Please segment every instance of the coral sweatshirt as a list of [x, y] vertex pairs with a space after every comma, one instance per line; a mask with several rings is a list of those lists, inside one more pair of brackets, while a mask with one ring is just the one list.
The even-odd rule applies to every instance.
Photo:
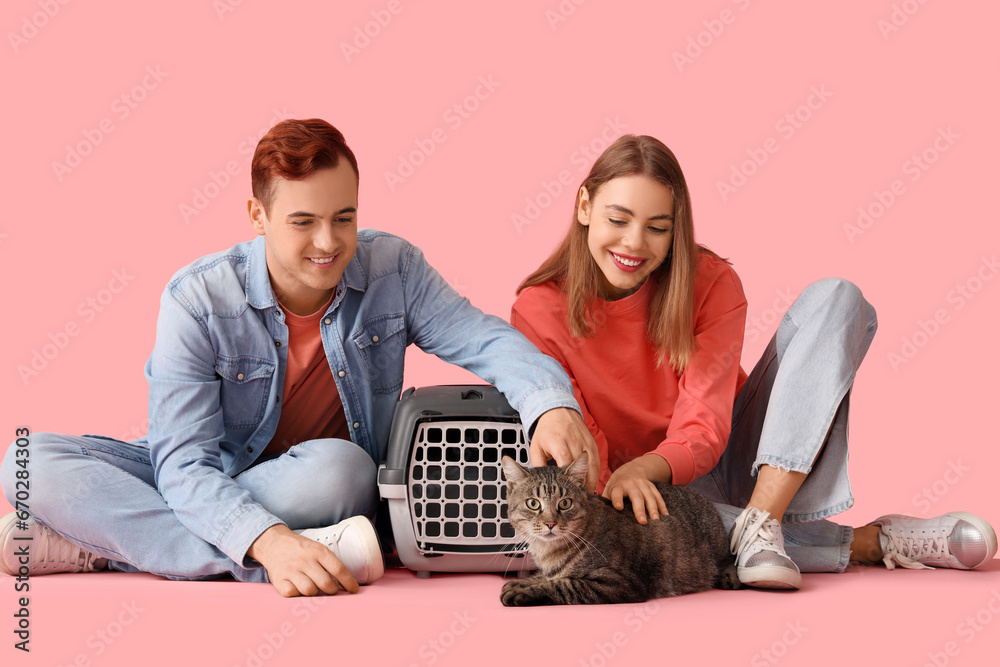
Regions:
[[599, 324], [593, 337], [582, 339], [572, 337], [569, 328], [566, 294], [552, 282], [528, 288], [519, 295], [512, 308], [511, 323], [543, 352], [558, 360], [569, 375], [585, 422], [597, 442], [601, 458], [600, 493], [614, 469], [640, 455], [659, 455], [671, 465], [673, 484], [684, 485], [709, 472], [720, 458], [730, 435], [734, 398], [748, 377], [740, 364], [747, 305], [740, 279], [728, 264], [710, 255], [701, 254], [694, 285], [694, 327], [696, 351], [689, 366], [679, 377], [666, 363], [656, 368], [656, 351], [645, 335], [648, 306], [657, 284], [651, 276], [634, 294], [616, 301], [600, 301], [594, 313]]

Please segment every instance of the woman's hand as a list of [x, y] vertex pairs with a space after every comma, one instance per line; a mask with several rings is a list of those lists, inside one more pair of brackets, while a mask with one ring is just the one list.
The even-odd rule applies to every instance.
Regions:
[[658, 520], [661, 514], [669, 514], [662, 496], [652, 482], [656, 481], [669, 483], [673, 477], [669, 462], [657, 455], [644, 455], [632, 460], [616, 469], [606, 484], [602, 495], [611, 500], [616, 510], [624, 510], [624, 496], [629, 498], [637, 521], [644, 525], [648, 523], [647, 514], [654, 520]]

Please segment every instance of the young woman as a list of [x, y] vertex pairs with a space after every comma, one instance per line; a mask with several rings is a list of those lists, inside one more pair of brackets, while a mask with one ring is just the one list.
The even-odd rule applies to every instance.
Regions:
[[749, 378], [740, 367], [747, 304], [739, 278], [726, 259], [695, 243], [689, 191], [673, 152], [653, 137], [625, 135], [610, 146], [597, 160], [579, 190], [570, 230], [556, 251], [520, 285], [510, 321], [542, 350], [560, 361], [570, 377], [585, 420], [598, 445], [602, 466], [597, 490], [622, 510], [627, 496], [640, 524], [669, 511], [652, 482], [661, 481], [690, 486], [715, 502], [730, 535], [742, 583], [755, 587], [796, 589], [801, 584], [800, 572], [841, 572], [851, 561], [917, 568], [933, 566], [973, 569], [989, 561], [997, 551], [997, 537], [987, 521], [962, 511], [927, 520], [891, 514], [855, 529], [826, 520], [854, 504], [847, 473], [847, 420], [852, 382], [877, 328], [876, 313], [855, 285], [841, 279], [825, 279], [809, 285], [790, 307]]

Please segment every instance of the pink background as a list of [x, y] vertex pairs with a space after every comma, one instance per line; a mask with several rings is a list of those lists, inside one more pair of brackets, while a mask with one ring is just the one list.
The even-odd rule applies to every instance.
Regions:
[[[1000, 524], [995, 488], [1000, 456], [995, 435], [998, 309], [996, 192], [999, 106], [996, 3], [847, 0], [836, 3], [746, 0], [687, 3], [516, 1], [503, 3], [376, 1], [337, 3], [204, 0], [157, 4], [109, 1], [8, 0], [2, 9], [5, 140], [2, 167], [6, 212], [0, 224], [4, 340], [2, 440], [13, 441], [15, 427], [136, 438], [145, 431], [147, 389], [141, 371], [153, 343], [159, 295], [173, 272], [194, 259], [252, 237], [246, 212], [252, 146], [278, 118], [324, 117], [344, 132], [361, 165], [359, 224], [399, 234], [418, 244], [446, 278], [481, 309], [507, 317], [517, 283], [546, 257], [568, 226], [574, 193], [594, 157], [620, 131], [656, 135], [675, 151], [691, 186], [698, 239], [734, 262], [750, 302], [744, 368], [752, 367], [792, 295], [817, 278], [840, 275], [857, 283], [879, 312], [880, 327], [853, 392], [851, 473], [857, 504], [840, 518], [857, 525], [888, 511], [930, 515], [966, 508]], [[985, 605], [1000, 581], [995, 564], [982, 573], [883, 573], [851, 578], [814, 577], [813, 591], [786, 596], [748, 592], [738, 608], [709, 594], [663, 603], [647, 631], [608, 661], [629, 663], [623, 655], [724, 656], [727, 664], [757, 660], [802, 609], [819, 609], [839, 640], [906, 635], [892, 663], [919, 664], [954, 639], [962, 650], [947, 660], [975, 665], [999, 648], [995, 626], [966, 644], [956, 625]], [[207, 664], [247, 664], [246, 647], [294, 617], [291, 604], [262, 587], [174, 584], [144, 576], [99, 575], [33, 581], [33, 658], [39, 664], [68, 664], [81, 654], [93, 664], [166, 664], [182, 654], [201, 655]], [[399, 644], [377, 644], [389, 664], [512, 663], [501, 646], [527, 645], [563, 664], [600, 664], [591, 647], [622, 627], [628, 608], [518, 612], [499, 608], [495, 577], [443, 577], [423, 582], [398, 571], [354, 600], [369, 600], [371, 623], [356, 622], [349, 646], [364, 645], [383, 617], [396, 619]], [[331, 618], [296, 634], [266, 664], [289, 664], [321, 650], [346, 651], [334, 627], [347, 622], [336, 598], [316, 607]], [[113, 620], [136, 589], [150, 613], [99, 656], [86, 637]], [[451, 652], [420, 657], [421, 642], [449, 627], [452, 609], [478, 609], [480, 624]], [[465, 382], [472, 376], [412, 349], [405, 385]], [[839, 660], [813, 630], [783, 658], [789, 665]], [[757, 617], [760, 633], [741, 631], [721, 647], [707, 618], [729, 624]], [[886, 617], [940, 606], [920, 632]], [[851, 625], [861, 593], [887, 611]], [[0, 579], [0, 619], [14, 612], [13, 583]], [[386, 177], [415, 151], [415, 167], [391, 187]], [[749, 174], [733, 193], [719, 193], [736, 168]], [[1, 623], [2, 653], [24, 660]], [[573, 652], [561, 651], [559, 627], [572, 628]], [[867, 228], [856, 227], [859, 206], [873, 213]], [[926, 152], [925, 171], [912, 161]]]

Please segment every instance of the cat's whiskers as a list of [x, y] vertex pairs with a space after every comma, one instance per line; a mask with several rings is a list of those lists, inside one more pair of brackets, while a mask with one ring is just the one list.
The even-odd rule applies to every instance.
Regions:
[[570, 531], [566, 531], [570, 534], [570, 542], [578, 551], [581, 555], [584, 553], [580, 546], [580, 541], [577, 535]]
[[608, 561], [607, 557], [598, 549], [596, 547], [593, 543], [589, 541], [581, 535], [567, 528], [565, 530], [576, 539], [578, 539], [584, 544], [597, 553], [601, 555], [601, 557]]
[[578, 549], [582, 554], [582, 551], [577, 543], [577, 537], [575, 533], [564, 526], [561, 526], [562, 530], [562, 534], [551, 531], [548, 531], [560, 539], [556, 540], [552, 540], [553, 544], [557, 543], [560, 544], [568, 542]]
[[[489, 561], [492, 567], [493, 562], [502, 557], [503, 557], [504, 552], [496, 552], [491, 555]], [[504, 576], [507, 575], [512, 564], [512, 558], [508, 558], [503, 572]]]
[[[509, 552], [495, 552], [490, 560], [498, 558], [505, 557], [507, 562], [506, 562], [504, 570], [504, 577], [508, 576], [510, 571], [516, 560], [524, 560], [515, 558], [504, 555]], [[515, 532], [516, 536], [523, 539], [522, 543], [516, 546], [518, 548], [511, 551], [519, 550], [522, 545], [528, 549], [529, 549], [532, 541], [532, 535], [525, 535], [520, 531], [515, 528]]]

